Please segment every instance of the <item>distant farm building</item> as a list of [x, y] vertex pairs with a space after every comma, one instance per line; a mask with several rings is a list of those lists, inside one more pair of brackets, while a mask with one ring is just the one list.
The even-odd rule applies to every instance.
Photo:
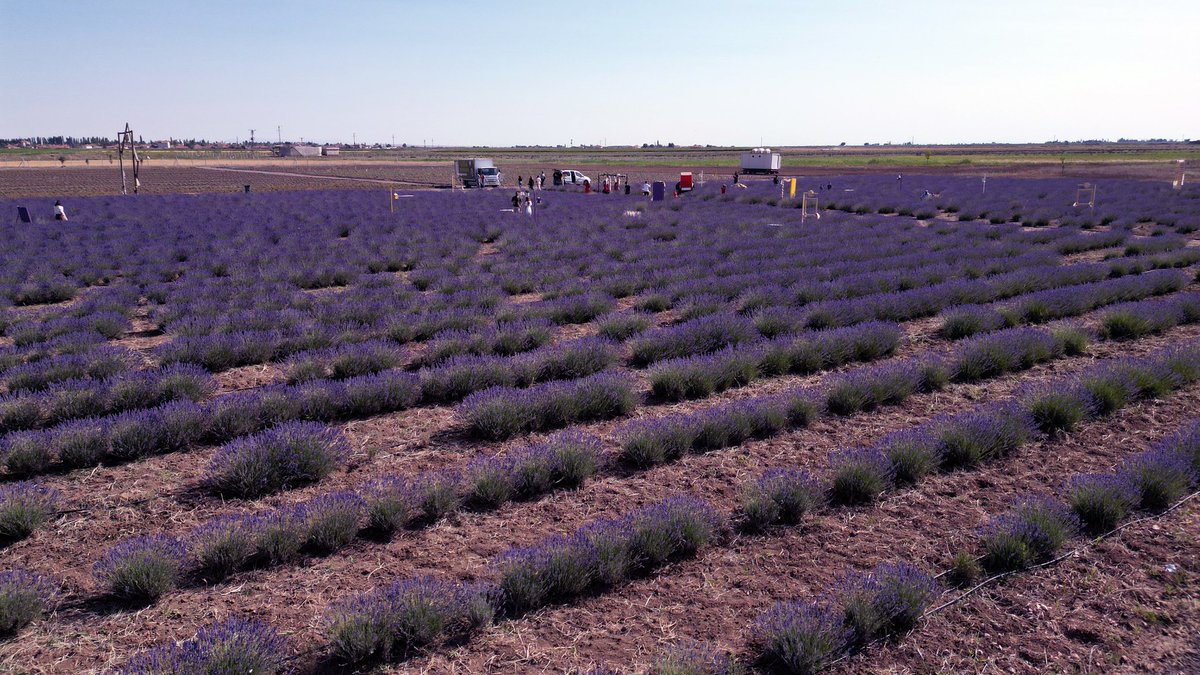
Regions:
[[323, 147], [321, 150], [321, 154], [324, 156], [338, 156], [340, 153], [340, 147]]
[[322, 148], [318, 146], [303, 145], [285, 144], [274, 148], [277, 155], [281, 157], [319, 157], [322, 153]]

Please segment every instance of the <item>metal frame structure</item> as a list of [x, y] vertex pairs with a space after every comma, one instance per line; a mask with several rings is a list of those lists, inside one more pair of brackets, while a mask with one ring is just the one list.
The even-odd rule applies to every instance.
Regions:
[[124, 164], [124, 155], [127, 149], [131, 154], [134, 194], [138, 194], [140, 187], [139, 173], [142, 160], [138, 155], [129, 123], [125, 124], [125, 129], [118, 134], [118, 158], [121, 175], [121, 195], [128, 195], [127, 179]]
[[810, 214], [809, 209], [811, 205], [811, 215], [819, 220], [821, 216], [819, 212], [818, 198], [816, 194], [812, 189], [802, 194], [801, 199], [801, 223], [805, 222], [807, 218]]
[[1096, 198], [1096, 184], [1084, 183], [1078, 186], [1076, 190], [1075, 200], [1072, 206], [1077, 207], [1085, 206], [1090, 209], [1094, 209]]

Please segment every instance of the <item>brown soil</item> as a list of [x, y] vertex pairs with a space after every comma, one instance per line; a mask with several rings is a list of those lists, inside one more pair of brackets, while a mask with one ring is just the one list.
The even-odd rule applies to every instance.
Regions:
[[[1015, 377], [913, 398], [906, 405], [852, 418], [823, 420], [809, 429], [699, 457], [631, 476], [608, 474], [576, 491], [529, 503], [511, 504], [491, 514], [459, 513], [434, 527], [405, 534], [387, 544], [360, 539], [342, 552], [295, 566], [247, 572], [215, 586], [192, 581], [143, 611], [99, 609], [89, 568], [102, 550], [121, 538], [150, 531], [181, 534], [218, 513], [261, 509], [360, 484], [377, 476], [462, 465], [473, 456], [529, 442], [522, 438], [497, 447], [476, 443], [461, 434], [452, 409], [441, 407], [416, 409], [345, 425], [355, 451], [350, 470], [310, 487], [249, 504], [220, 501], [197, 489], [211, 450], [156, 457], [132, 464], [46, 478], [69, 497], [70, 507], [92, 509], [87, 513], [69, 514], [2, 552], [7, 563], [60, 571], [67, 590], [66, 602], [55, 617], [25, 629], [20, 640], [0, 646], [0, 663], [56, 663], [45, 670], [67, 671], [118, 663], [131, 654], [166, 637], [186, 637], [200, 625], [236, 612], [261, 617], [295, 637], [297, 645], [320, 644], [318, 618], [330, 603], [395, 578], [426, 572], [471, 578], [487, 574], [487, 560], [511, 545], [531, 543], [553, 532], [565, 532], [593, 518], [618, 513], [683, 490], [702, 494], [727, 511], [735, 504], [737, 484], [771, 465], [823, 466], [823, 456], [833, 448], [870, 442], [886, 431], [1009, 393], [1021, 382], [1069, 373], [1086, 366], [1091, 359], [1066, 359]], [[437, 670], [453, 661], [471, 669], [507, 649], [493, 640], [518, 633], [536, 616], [558, 616], [558, 608], [515, 622], [502, 623], [462, 650], [432, 657]], [[689, 410], [805, 382], [807, 378], [781, 378], [706, 401], [640, 408], [639, 416]], [[1200, 326], [1125, 345], [1095, 345], [1097, 355], [1135, 353], [1200, 334]], [[662, 584], [668, 595], [694, 599], [680, 594], [697, 581], [675, 581], [675, 568], [614, 592], [628, 604], [632, 593]], [[829, 514], [796, 535], [813, 531], [838, 533], [866, 514]], [[740, 578], [762, 565], [754, 553], [726, 573], [730, 584], [771, 584], [768, 578]], [[617, 421], [584, 426], [615, 449]], [[638, 652], [622, 647], [595, 652], [595, 660], [628, 661]], [[546, 649], [558, 650], [564, 642], [547, 634], [538, 638]], [[740, 550], [737, 539], [701, 560]], [[650, 633], [624, 637], [643, 647]], [[579, 612], [605, 600], [606, 596], [578, 604]], [[67, 633], [81, 635], [80, 639], [66, 644], [56, 637]], [[963, 474], [929, 482], [958, 479], [984, 488]], [[560, 668], [584, 658], [552, 661]], [[781, 586], [777, 592], [797, 592], [801, 587]], [[923, 511], [928, 519], [945, 510]], [[1005, 496], [987, 497], [988, 506]], [[827, 574], [842, 567], [828, 564]]]
[[[402, 665], [399, 671], [514, 672], [556, 672], [566, 668], [606, 664], [642, 672], [665, 644], [684, 639], [702, 639], [733, 648], [746, 657], [747, 629], [755, 617], [779, 600], [821, 597], [844, 570], [868, 568], [878, 562], [908, 561], [929, 569], [945, 569], [953, 552], [971, 546], [974, 530], [1021, 493], [1054, 491], [1064, 479], [1078, 472], [1107, 470], [1121, 458], [1193, 418], [1200, 403], [1200, 386], [1165, 401], [1142, 403], [1104, 421], [1090, 423], [1062, 441], [1031, 443], [1013, 457], [975, 470], [937, 476], [910, 490], [895, 492], [874, 508], [830, 510], [810, 520], [803, 527], [781, 529], [765, 537], [735, 535], [691, 561], [679, 562], [654, 576], [569, 606], [550, 608], [494, 628], [467, 646]], [[861, 428], [850, 428], [861, 420], [823, 422], [811, 429], [760, 445], [748, 444], [730, 455], [718, 453], [649, 472], [669, 474], [653, 478], [662, 496], [685, 489], [729, 509], [735, 502], [735, 486], [769, 466], [821, 467], [825, 453], [837, 446], [874, 442], [883, 433], [927, 419], [931, 411], [908, 405], [867, 418]], [[1031, 637], [1010, 626], [1012, 642], [1023, 642]], [[645, 498], [647, 489], [638, 489], [636, 498]], [[1000, 393], [988, 391], [986, 399], [995, 399]]]
[[[145, 162], [140, 172], [141, 194], [153, 194], [241, 192], [247, 183], [256, 192], [288, 190], [365, 189], [387, 190], [394, 186], [408, 191], [449, 186], [453, 167], [450, 161], [365, 161], [352, 159], [276, 160], [225, 162], [201, 162], [163, 158]], [[27, 166], [0, 165], [0, 195], [12, 198], [120, 195], [120, 174], [116, 165], [97, 160], [86, 166], [77, 165], [74, 160], [66, 167], [36, 161]], [[985, 170], [988, 175], [1036, 178], [1059, 178], [1065, 176], [1083, 179], [1113, 178], [1168, 181], [1179, 176], [1175, 162], [1118, 162], [1072, 163], [1065, 173], [1057, 164], [1004, 164], [1002, 155], [994, 165], [903, 167], [905, 173], [923, 174], [976, 175]], [[653, 166], [595, 163], [584, 160], [566, 163], [592, 177], [598, 187], [601, 173], [621, 173], [630, 176], [631, 184], [662, 179], [672, 185], [682, 171], [693, 171], [698, 181], [702, 170], [707, 181], [731, 181], [733, 167], [692, 167], [685, 161], [669, 161]], [[896, 169], [881, 165], [869, 167], [785, 167], [782, 175], [807, 176], [894, 173]], [[518, 175], [524, 178], [545, 171], [548, 178], [555, 165], [552, 160], [534, 162], [527, 159], [498, 160], [510, 186]]]
[[1200, 505], [1195, 499], [1159, 520], [1140, 522], [1054, 566], [1012, 576], [925, 620], [916, 631], [899, 642], [856, 657], [839, 670], [846, 673], [983, 672], [1200, 673], [1200, 646], [1196, 639], [1200, 613]]

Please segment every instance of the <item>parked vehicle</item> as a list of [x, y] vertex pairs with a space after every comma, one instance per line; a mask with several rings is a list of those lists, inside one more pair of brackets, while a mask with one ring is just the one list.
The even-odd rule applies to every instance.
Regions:
[[676, 190], [681, 194], [692, 190], [694, 184], [692, 172], [681, 172], [679, 181], [676, 185]]
[[468, 188], [487, 187], [502, 187], [502, 175], [491, 159], [481, 158], [455, 160], [455, 166], [457, 175], [463, 186]]
[[755, 148], [750, 152], [741, 154], [741, 168], [740, 173], [747, 174], [779, 174], [781, 166], [781, 153], [773, 152], [768, 148]]
[[592, 183], [591, 178], [576, 170], [571, 170], [561, 169], [562, 184], [576, 184], [581, 185]]

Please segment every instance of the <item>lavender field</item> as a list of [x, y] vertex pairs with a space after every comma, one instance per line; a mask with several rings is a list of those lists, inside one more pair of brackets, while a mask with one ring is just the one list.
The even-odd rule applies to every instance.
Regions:
[[1077, 180], [887, 174], [798, 178], [798, 194], [812, 190], [820, 218], [765, 179], [724, 187], [713, 181], [678, 199], [544, 190], [532, 216], [511, 212], [510, 192], [418, 192], [389, 206], [385, 190], [74, 198], [69, 221], [9, 226], [0, 259], [0, 667], [20, 672], [468, 672], [671, 673], [1189, 670], [1200, 665], [1200, 514], [1192, 497], [1200, 486], [1200, 186], [1114, 179], [1097, 182], [1095, 205], [1081, 204]]

